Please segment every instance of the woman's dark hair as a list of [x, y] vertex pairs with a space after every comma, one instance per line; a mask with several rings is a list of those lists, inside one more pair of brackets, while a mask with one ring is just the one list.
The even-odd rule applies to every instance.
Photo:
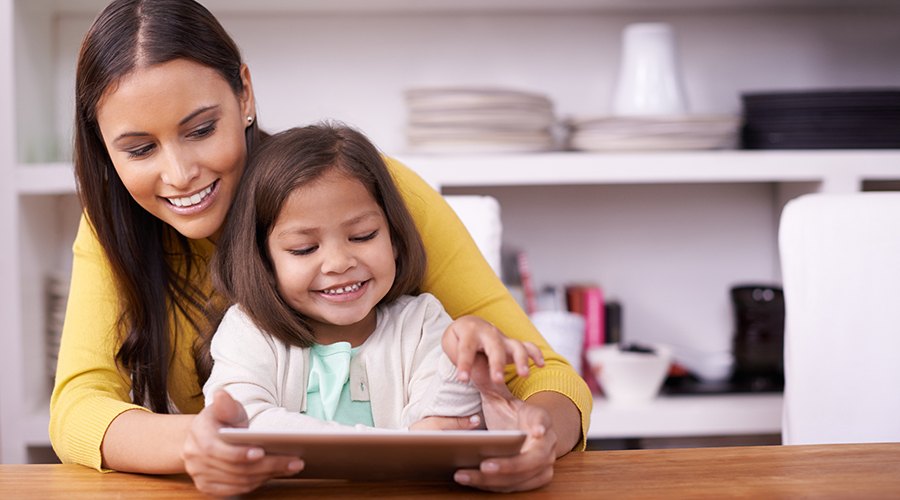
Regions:
[[426, 260], [424, 246], [410, 214], [379, 152], [365, 136], [356, 130], [337, 124], [322, 123], [316, 125], [291, 129], [271, 136], [255, 151], [222, 233], [212, 265], [213, 283], [228, 301], [239, 304], [261, 329], [288, 344], [306, 347], [314, 342], [314, 336], [303, 316], [292, 309], [279, 295], [267, 241], [284, 203], [295, 190], [319, 178], [326, 172], [336, 169], [362, 183], [385, 213], [396, 255], [396, 279], [381, 303], [390, 302], [401, 295], [418, 293], [424, 275]]
[[[117, 361], [131, 376], [133, 401], [159, 413], [168, 413], [167, 383], [175, 336], [183, 333], [174, 330], [180, 322], [171, 320], [174, 315], [183, 315], [197, 331], [204, 329], [198, 322], [209, 298], [200, 285], [207, 275], [207, 264], [192, 253], [188, 239], [138, 205], [130, 195], [116, 173], [102, 138], [97, 120], [97, 107], [102, 97], [135, 69], [149, 67], [177, 59], [188, 59], [216, 70], [239, 96], [244, 89], [241, 73], [242, 61], [238, 47], [208, 10], [192, 0], [114, 0], [102, 11], [86, 34], [81, 46], [76, 73], [76, 93], [74, 164], [79, 196], [85, 212], [109, 261], [122, 300], [118, 323], [124, 337], [116, 356]], [[245, 133], [249, 152], [262, 133], [254, 122]]]

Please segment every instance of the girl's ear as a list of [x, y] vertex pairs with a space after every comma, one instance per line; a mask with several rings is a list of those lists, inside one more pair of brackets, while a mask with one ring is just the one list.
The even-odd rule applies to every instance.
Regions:
[[256, 120], [255, 99], [253, 89], [251, 76], [249, 68], [246, 64], [242, 64], [240, 71], [243, 88], [239, 97], [240, 101], [242, 115], [245, 119], [250, 116], [253, 120], [247, 120], [246, 126], [249, 126], [252, 122]]

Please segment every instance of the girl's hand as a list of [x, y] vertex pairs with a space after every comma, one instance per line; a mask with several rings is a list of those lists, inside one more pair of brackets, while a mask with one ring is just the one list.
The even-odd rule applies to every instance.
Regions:
[[473, 369], [473, 381], [482, 394], [483, 410], [488, 430], [522, 430], [527, 436], [519, 455], [507, 458], [494, 458], [483, 461], [478, 470], [458, 470], [453, 477], [458, 483], [484, 490], [504, 492], [533, 490], [547, 484], [553, 479], [553, 468], [556, 458], [557, 436], [554, 430], [552, 417], [545, 409], [522, 401], [512, 395], [505, 384], [494, 382], [489, 375], [487, 359], [479, 355], [476, 359]]
[[497, 383], [504, 383], [504, 366], [510, 362], [515, 363], [517, 374], [521, 376], [527, 376], [529, 372], [529, 359], [533, 360], [537, 366], [544, 366], [544, 361], [541, 351], [532, 342], [523, 342], [507, 337], [490, 323], [474, 316], [463, 316], [451, 323], [442, 337], [442, 348], [457, 368], [457, 379], [462, 382], [470, 381], [472, 368], [477, 354], [482, 353], [487, 357], [490, 378]]
[[273, 477], [291, 476], [302, 470], [304, 464], [299, 458], [287, 456], [266, 456], [262, 449], [254, 447], [230, 445], [218, 438], [218, 430], [223, 427], [245, 427], [249, 424], [245, 411], [227, 392], [220, 390], [214, 396], [214, 403], [201, 411], [194, 419], [181, 453], [187, 473], [191, 476], [198, 490], [209, 495], [220, 496], [238, 495], [252, 491]]
[[436, 431], [459, 430], [473, 430], [484, 429], [483, 420], [481, 416], [476, 414], [471, 416], [453, 417], [432, 416], [426, 417], [408, 427], [410, 431]]

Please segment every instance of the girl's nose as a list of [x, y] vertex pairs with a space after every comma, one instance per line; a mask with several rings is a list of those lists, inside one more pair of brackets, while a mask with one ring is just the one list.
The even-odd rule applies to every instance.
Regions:
[[343, 245], [339, 245], [331, 248], [325, 252], [322, 264], [322, 272], [326, 274], [339, 274], [347, 271], [356, 265], [356, 260], [351, 251]]
[[186, 189], [190, 188], [193, 181], [199, 176], [200, 170], [194, 161], [180, 152], [176, 151], [170, 151], [165, 157], [161, 175], [162, 182], [177, 189]]

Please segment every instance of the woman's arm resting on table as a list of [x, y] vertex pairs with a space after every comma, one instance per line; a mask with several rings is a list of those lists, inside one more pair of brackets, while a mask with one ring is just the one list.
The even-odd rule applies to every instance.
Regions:
[[216, 394], [215, 402], [197, 415], [161, 415], [139, 410], [125, 411], [111, 423], [101, 446], [105, 467], [121, 471], [164, 474], [188, 472], [200, 492], [221, 496], [242, 494], [253, 490], [271, 478], [292, 475], [302, 470], [303, 463], [295, 457], [266, 456], [260, 448], [229, 445], [220, 440], [217, 435], [218, 429], [227, 426], [246, 426], [246, 417], [243, 408], [223, 391]]
[[181, 451], [195, 415], [161, 415], [142, 410], [129, 410], [122, 413], [111, 422], [102, 441], [101, 450], [104, 468], [126, 472], [135, 472], [151, 474], [172, 474], [185, 472], [184, 463], [180, 456]]

